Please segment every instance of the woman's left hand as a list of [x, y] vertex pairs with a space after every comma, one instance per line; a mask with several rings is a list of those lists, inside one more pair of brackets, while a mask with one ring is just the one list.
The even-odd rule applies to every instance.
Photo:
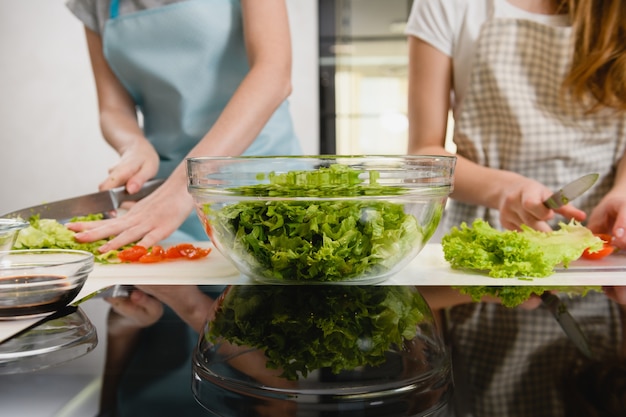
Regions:
[[125, 245], [133, 243], [146, 247], [150, 247], [165, 239], [177, 229], [186, 219], [193, 209], [193, 200], [186, 187], [186, 176], [183, 181], [173, 174], [166, 182], [151, 194], [131, 206], [125, 214], [119, 217], [104, 220], [70, 223], [67, 227], [76, 232], [75, 239], [80, 242], [91, 242], [113, 236], [115, 237], [99, 248], [100, 252], [105, 253], [111, 250], [115, 250]]
[[612, 191], [606, 195], [594, 209], [589, 217], [587, 227], [595, 233], [605, 233], [612, 236], [611, 244], [623, 250], [626, 249], [626, 194], [616, 191]]

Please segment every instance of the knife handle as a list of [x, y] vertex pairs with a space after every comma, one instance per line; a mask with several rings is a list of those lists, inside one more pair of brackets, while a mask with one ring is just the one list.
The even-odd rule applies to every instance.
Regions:
[[562, 195], [561, 191], [558, 191], [550, 196], [547, 200], [544, 201], [544, 205], [547, 207], [551, 209], [557, 209], [565, 205], [569, 202], [567, 198], [566, 197]]
[[133, 194], [128, 193], [125, 186], [121, 186], [110, 190], [111, 199], [115, 208], [119, 208], [123, 202], [130, 201], [138, 201], [150, 194], [160, 186], [165, 181], [162, 179], [154, 179], [146, 182], [138, 192]]

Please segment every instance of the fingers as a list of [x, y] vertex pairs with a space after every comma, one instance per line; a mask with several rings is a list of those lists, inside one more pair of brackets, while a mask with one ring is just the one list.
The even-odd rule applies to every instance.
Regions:
[[602, 288], [608, 297], [622, 306], [626, 306], [626, 286], [606, 286]]
[[139, 290], [133, 290], [128, 297], [122, 297], [106, 298], [105, 300], [110, 303], [115, 312], [126, 319], [137, 327], [146, 327], [155, 323], [163, 315], [163, 304], [158, 300]]

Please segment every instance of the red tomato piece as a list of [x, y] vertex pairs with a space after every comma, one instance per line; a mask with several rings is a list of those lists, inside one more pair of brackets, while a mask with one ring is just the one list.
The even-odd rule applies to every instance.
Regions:
[[194, 248], [186, 250], [185, 253], [185, 257], [188, 259], [199, 259], [205, 257], [210, 253], [211, 249], [205, 249], [197, 247], [194, 247]]
[[118, 257], [121, 261], [126, 262], [137, 262], [140, 258], [148, 253], [148, 251], [145, 247], [137, 245], [132, 246], [132, 247], [125, 249], [118, 253]]
[[147, 253], [138, 259], [139, 264], [140, 263], [155, 263], [160, 262], [164, 260], [164, 258], [160, 256], [152, 254], [153, 253]]
[[206, 257], [211, 251], [211, 249], [204, 249], [188, 243], [182, 243], [171, 247], [166, 250], [161, 246], [157, 245], [153, 246], [149, 250], [142, 246], [136, 245], [122, 251], [118, 254], [118, 258], [124, 262], [154, 263], [174, 259], [186, 258], [191, 260]]
[[615, 251], [615, 247], [611, 243], [612, 237], [607, 234], [597, 233], [595, 235], [603, 240], [604, 242], [603, 248], [595, 252], [590, 252], [587, 250], [583, 251], [582, 258], [593, 260], [601, 259], [611, 254]]
[[155, 256], [160, 257], [164, 257], [165, 253], [165, 251], [162, 246], [156, 245], [151, 248], [150, 253]]
[[167, 259], [177, 259], [182, 257], [183, 256], [178, 249], [174, 246], [169, 248], [165, 251], [165, 253], [164, 257]]

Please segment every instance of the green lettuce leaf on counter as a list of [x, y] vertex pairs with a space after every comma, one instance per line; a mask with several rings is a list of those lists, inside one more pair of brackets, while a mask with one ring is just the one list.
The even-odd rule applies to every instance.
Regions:
[[[465, 222], [458, 228], [454, 228], [441, 239], [445, 258], [453, 268], [486, 273], [493, 278], [540, 278], [553, 274], [556, 266], [561, 265], [567, 267], [569, 263], [579, 258], [585, 249], [595, 250], [602, 248], [603, 242], [579, 222], [559, 223], [559, 229], [551, 232], [540, 232], [523, 225], [521, 231], [500, 231], [493, 228], [484, 220], [476, 219], [470, 228]], [[585, 295], [590, 291], [601, 291], [600, 287], [560, 287], [535, 285], [505, 286], [455, 286], [458, 291], [469, 296], [477, 303], [485, 296], [498, 297], [504, 306], [514, 307], [524, 302], [534, 294], [539, 295], [546, 291], [555, 290], [573, 295]]]
[[[95, 261], [102, 263], [120, 262], [117, 256], [119, 250], [107, 252], [103, 254], [98, 251], [99, 247], [106, 243], [107, 239], [99, 240], [94, 242], [82, 243], [75, 240], [75, 233], [56, 220], [52, 219], [42, 219], [37, 215], [27, 219], [31, 225], [20, 231], [12, 249], [66, 249], [81, 250], [89, 252], [95, 255]], [[103, 215], [94, 214], [86, 216], [72, 219], [70, 221], [90, 221], [102, 219]]]
[[579, 258], [585, 249], [600, 250], [604, 242], [580, 223], [573, 220], [568, 223], [559, 223], [559, 229], [551, 232], [540, 232], [522, 224], [522, 231], [501, 231], [493, 228], [484, 220], [476, 218], [471, 227], [464, 223], [459, 228], [455, 227], [442, 238], [442, 246], [445, 258], [453, 268], [486, 272], [489, 276], [497, 278], [524, 277], [545, 277], [554, 273], [554, 268], [558, 265], [568, 266], [570, 262]]

